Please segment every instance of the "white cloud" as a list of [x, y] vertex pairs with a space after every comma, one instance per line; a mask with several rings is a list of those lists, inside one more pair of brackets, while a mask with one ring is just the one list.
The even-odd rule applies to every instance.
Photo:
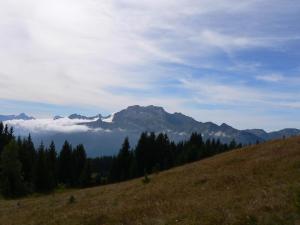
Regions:
[[192, 93], [193, 101], [201, 104], [205, 104], [209, 103], [210, 105], [227, 106], [246, 107], [254, 109], [258, 109], [263, 108], [268, 109], [277, 108], [275, 109], [299, 108], [299, 102], [297, 99], [299, 98], [299, 94], [292, 91], [278, 92], [270, 90], [266, 91], [265, 92], [264, 88], [252, 87], [245, 84], [234, 83], [230, 84], [219, 81], [213, 79], [199, 78], [198, 79], [192, 78], [180, 79], [181, 84], [184, 88]]
[[[198, 89], [197, 83], [184, 83], [194, 94], [174, 97], [159, 93], [159, 83], [163, 81], [185, 79], [186, 72], [169, 73], [168, 68], [163, 68], [163, 64], [174, 64], [198, 66], [202, 64], [214, 69], [219, 60], [213, 57], [224, 52], [232, 54], [236, 51], [260, 47], [272, 48], [285, 42], [298, 40], [298, 36], [278, 32], [273, 26], [279, 18], [289, 14], [289, 10], [296, 10], [299, 4], [292, 5], [282, 1], [260, 0], [167, 0], [157, 1], [115, 0], [87, 1], [75, 0], [1, 0], [0, 8], [0, 99], [40, 102], [53, 104], [100, 107], [113, 111], [135, 104], [152, 104], [161, 105], [172, 111], [182, 111], [183, 105], [194, 96], [195, 102], [203, 101], [207, 103], [244, 102], [264, 101], [269, 98], [264, 92], [268, 91], [246, 88], [242, 85], [225, 85], [209, 80]], [[128, 93], [116, 93], [111, 89], [116, 89], [129, 88]], [[257, 77], [269, 81], [277, 81], [281, 77], [271, 77]], [[240, 64], [243, 70], [249, 70], [244, 65], [256, 65], [256, 62]], [[150, 97], [135, 93], [151, 93]], [[207, 99], [196, 97], [208, 95]], [[236, 66], [228, 63], [228, 68]]]
[[283, 76], [280, 74], [269, 74], [265, 75], [261, 75], [255, 77], [257, 78], [255, 79], [269, 82], [277, 82], [282, 81], [284, 80], [284, 76]]
[[241, 49], [255, 47], [264, 46], [268, 43], [266, 43], [261, 40], [250, 37], [244, 36], [236, 36], [232, 35], [224, 34], [211, 30], [206, 29], [208, 30], [203, 30], [198, 37], [192, 37], [191, 39], [203, 45], [208, 46], [216, 47], [221, 49], [227, 52], [229, 52], [236, 49]]
[[56, 120], [50, 119], [46, 119], [24, 120], [13, 120], [5, 121], [4, 123], [14, 127], [14, 128], [20, 132], [21, 130], [25, 133], [29, 132], [33, 133], [54, 132], [72, 133], [73, 132], [84, 132], [91, 131], [92, 129], [85, 125], [79, 123], [90, 122], [94, 120], [69, 119], [67, 118], [62, 118]]

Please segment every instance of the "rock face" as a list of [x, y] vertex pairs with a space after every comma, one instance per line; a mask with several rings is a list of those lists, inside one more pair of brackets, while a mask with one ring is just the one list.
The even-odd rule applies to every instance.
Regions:
[[89, 117], [77, 114], [72, 114], [67, 118], [71, 119], [75, 119], [86, 120], [92, 120], [97, 118], [101, 118], [101, 115], [100, 114], [92, 117]]
[[[145, 131], [158, 133], [159, 132], [164, 132], [175, 142], [188, 139], [192, 132], [197, 132], [202, 134], [204, 139], [210, 138], [214, 138], [227, 143], [235, 139], [237, 143], [248, 144], [279, 138], [300, 135], [300, 130], [294, 129], [286, 129], [269, 133], [260, 129], [238, 130], [224, 123], [220, 126], [211, 122], [199, 122], [192, 118], [181, 113], [168, 113], [162, 107], [152, 106], [141, 106], [135, 105], [108, 116], [104, 117], [100, 114], [95, 116], [89, 117], [77, 114], [73, 114], [66, 118], [58, 116], [50, 120], [50, 123], [55, 123], [59, 124], [60, 119], [65, 119], [61, 122], [68, 122], [63, 126], [74, 125], [86, 127], [85, 131], [60, 132], [56, 131], [34, 132], [34, 130], [26, 130], [24, 134], [32, 133], [33, 140], [38, 144], [43, 141], [47, 146], [53, 139], [59, 148], [63, 144], [64, 140], [68, 140], [74, 145], [83, 143], [86, 146], [89, 156], [109, 155], [114, 154], [118, 151], [125, 137], [129, 137], [131, 146], [134, 147], [141, 133]], [[34, 118], [23, 114], [16, 116], [0, 116], [0, 120], [12, 120], [17, 119], [32, 120], [37, 123], [38, 119], [34, 121]], [[18, 127], [15, 127], [16, 134], [18, 135]], [[38, 126], [40, 128], [45, 126]]]

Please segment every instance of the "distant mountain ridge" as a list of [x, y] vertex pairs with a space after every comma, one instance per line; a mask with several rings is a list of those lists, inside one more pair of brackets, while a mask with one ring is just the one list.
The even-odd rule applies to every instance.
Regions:
[[21, 113], [18, 115], [0, 115], [0, 121], [16, 120], [33, 120], [36, 118], [26, 115], [25, 113]]
[[165, 132], [175, 139], [180, 139], [180, 137], [184, 136], [188, 137], [192, 132], [198, 132], [202, 134], [204, 138], [212, 138], [219, 139], [224, 142], [229, 142], [233, 139], [244, 144], [259, 142], [283, 137], [284, 136], [288, 137], [291, 136], [300, 135], [300, 130], [296, 129], [285, 129], [278, 131], [268, 133], [261, 129], [238, 130], [224, 123], [220, 126], [211, 122], [205, 122], [205, 123], [197, 121], [193, 118], [177, 112], [172, 114], [167, 112], [161, 107], [151, 105], [145, 107], [136, 105], [134, 106], [129, 106], [128, 108], [114, 114], [112, 121], [108, 123], [100, 119], [94, 122], [85, 123], [90, 127], [95, 128], [102, 128], [110, 130], [120, 129], [125, 130], [129, 130], [135, 132], [151, 131], [156, 132]]
[[[100, 114], [93, 116], [84, 116], [75, 113], [67, 117], [56, 116], [48, 122], [59, 123], [61, 118], [63, 123], [67, 119], [74, 122], [69, 124], [87, 127], [86, 129], [75, 132], [38, 132], [31, 134], [37, 144], [42, 141], [47, 145], [52, 139], [60, 146], [66, 138], [75, 145], [81, 143], [85, 145], [88, 151], [89, 155], [107, 154], [111, 154], [117, 152], [121, 144], [125, 137], [129, 137], [131, 146], [135, 145], [141, 133], [145, 131], [158, 133], [163, 132], [167, 134], [173, 142], [188, 139], [192, 132], [197, 132], [202, 134], [204, 139], [213, 138], [228, 143], [234, 139], [238, 142], [244, 144], [248, 144], [286, 137], [300, 135], [300, 130], [290, 128], [272, 132], [267, 132], [261, 129], [252, 129], [242, 130], [236, 129], [225, 123], [220, 125], [210, 122], [200, 122], [190, 117], [178, 112], [172, 113], [168, 113], [161, 107], [151, 105], [145, 106], [134, 105], [108, 116], [104, 117]], [[1, 121], [18, 119], [34, 120], [34, 118], [23, 114], [16, 116], [0, 116]], [[16, 126], [16, 133], [18, 133], [18, 129]], [[30, 130], [27, 132], [35, 132]]]

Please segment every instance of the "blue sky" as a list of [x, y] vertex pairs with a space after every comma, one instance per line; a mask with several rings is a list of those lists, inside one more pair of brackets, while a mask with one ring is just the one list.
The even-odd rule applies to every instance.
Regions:
[[111, 0], [96, 1], [66, 0], [2, 0], [0, 4], [0, 114], [13, 114], [24, 112], [41, 118], [56, 115], [67, 115], [74, 112], [90, 115], [99, 113], [109, 114], [134, 104], [145, 105], [159, 105], [171, 112], [181, 112], [191, 116], [200, 121], [226, 122], [238, 128], [263, 128], [267, 130], [274, 130], [289, 127], [300, 128], [300, 2], [295, 0], [180, 0], [176, 1], [166, 0], [157, 1]]

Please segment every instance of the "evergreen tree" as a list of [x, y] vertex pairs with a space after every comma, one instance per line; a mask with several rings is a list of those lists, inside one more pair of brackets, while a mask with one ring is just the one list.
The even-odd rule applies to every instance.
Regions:
[[86, 162], [84, 166], [83, 170], [80, 176], [80, 183], [81, 187], [87, 187], [91, 185], [92, 176], [91, 165], [90, 160], [86, 160]]
[[117, 157], [117, 161], [119, 170], [117, 175], [117, 179], [121, 181], [126, 180], [130, 178], [130, 172], [132, 157], [130, 150], [130, 146], [128, 138], [124, 138], [126, 139], [124, 141]]
[[143, 132], [145, 133], [142, 133], [135, 150], [135, 153], [137, 165], [137, 175], [140, 176], [144, 175], [146, 173], [151, 173], [156, 163], [155, 154], [153, 154], [155, 147], [156, 149], [156, 144], [155, 142], [156, 138], [154, 133], [152, 131], [148, 136], [147, 132]]
[[143, 176], [146, 168], [145, 161], [146, 163], [147, 159], [146, 151], [148, 143], [147, 142], [148, 136], [146, 132], [143, 132], [140, 137], [137, 145], [135, 150], [135, 154], [137, 166], [137, 176]]
[[1, 121], [0, 124], [0, 155], [1, 153], [2, 152], [4, 147], [9, 144], [13, 139], [14, 141], [13, 130], [14, 129], [9, 129], [8, 125], [6, 123], [5, 127]]
[[22, 162], [22, 172], [24, 177], [24, 181], [30, 186], [32, 186], [34, 181], [34, 168], [36, 160], [36, 152], [30, 134], [27, 139], [23, 139], [22, 143], [19, 149], [19, 153], [21, 164]]
[[2, 122], [0, 120], [0, 156], [3, 150], [4, 146], [5, 143], [4, 142], [4, 126]]
[[72, 169], [72, 147], [69, 143], [68, 141], [65, 141], [63, 145], [62, 149], [59, 155], [59, 174], [58, 172], [59, 178], [59, 182], [63, 183], [67, 185], [71, 185], [72, 183], [73, 174]]
[[1, 154], [1, 165], [0, 184], [1, 192], [3, 196], [11, 198], [14, 197], [18, 197], [23, 195], [26, 194], [26, 190], [22, 175], [22, 165], [18, 157], [18, 151], [19, 151], [17, 143], [15, 141], [11, 141], [4, 149], [2, 153]]
[[186, 157], [186, 162], [192, 162], [204, 157], [203, 150], [204, 152], [202, 135], [197, 133], [192, 133], [190, 138], [189, 140], [185, 145]]
[[109, 180], [109, 181], [113, 183], [114, 182], [118, 182], [119, 180], [119, 174], [120, 168], [118, 163], [118, 159], [117, 156], [113, 156], [112, 160], [112, 164], [110, 169]]
[[50, 178], [50, 171], [47, 162], [46, 152], [44, 146], [42, 142], [38, 149], [37, 156], [36, 164], [35, 169], [35, 185], [36, 191], [41, 192], [45, 192], [50, 191], [53, 187], [52, 181], [48, 178]]
[[231, 150], [237, 148], [237, 144], [234, 138], [230, 143], [229, 146], [230, 151]]
[[83, 170], [86, 164], [87, 156], [86, 158], [86, 153], [83, 145], [79, 145], [73, 150], [72, 157], [72, 163], [73, 171], [72, 184], [75, 185], [79, 185], [79, 180]]
[[53, 141], [52, 141], [49, 147], [49, 148], [46, 153], [46, 157], [49, 171], [49, 180], [50, 186], [51, 188], [55, 188], [57, 185], [57, 176], [58, 168], [57, 155], [55, 145]]
[[155, 148], [151, 151], [153, 152], [155, 161], [154, 166], [155, 170], [164, 170], [169, 168], [173, 166], [174, 159], [173, 158], [173, 153], [174, 153], [172, 148], [168, 137], [166, 134], [160, 133], [156, 138], [155, 144]]

